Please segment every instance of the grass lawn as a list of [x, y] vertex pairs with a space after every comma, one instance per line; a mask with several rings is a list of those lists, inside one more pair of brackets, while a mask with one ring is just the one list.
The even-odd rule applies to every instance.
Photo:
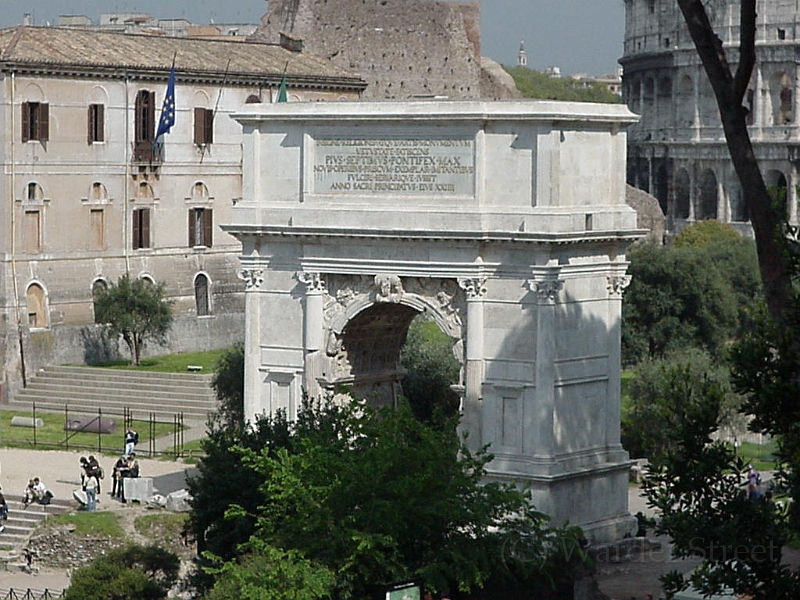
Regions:
[[[43, 419], [44, 425], [35, 429], [26, 427], [10, 426], [13, 416], [32, 417], [31, 411], [0, 410], [0, 439], [5, 447], [29, 448], [34, 445], [34, 432], [36, 445], [48, 446], [57, 449], [73, 449], [84, 448], [101, 452], [105, 451], [116, 455], [122, 450], [124, 430], [122, 419], [118, 419], [117, 430], [112, 434], [80, 433], [64, 430], [65, 418], [64, 413], [51, 413], [37, 412], [35, 417]], [[140, 433], [139, 446], [143, 450], [148, 449], [149, 421], [134, 421], [133, 428]], [[155, 423], [155, 438], [173, 434], [174, 423]], [[81, 417], [97, 416], [81, 413]], [[77, 416], [70, 413], [70, 417]]]
[[749, 442], [743, 442], [738, 449], [737, 454], [753, 465], [760, 471], [767, 470], [772, 470], [776, 468], [773, 454], [776, 448], [775, 440], [771, 440], [761, 445]]
[[75, 527], [74, 534], [81, 536], [96, 536], [100, 535], [120, 539], [126, 536], [125, 532], [120, 524], [118, 515], [109, 511], [82, 511], [59, 515], [47, 520], [48, 523], [71, 525]]
[[119, 360], [101, 364], [87, 365], [93, 367], [104, 367], [116, 369], [177, 373], [186, 373], [189, 365], [202, 366], [202, 373], [214, 373], [218, 360], [229, 349], [221, 349], [207, 352], [191, 352], [141, 358], [141, 364], [137, 367], [131, 366], [128, 360]]

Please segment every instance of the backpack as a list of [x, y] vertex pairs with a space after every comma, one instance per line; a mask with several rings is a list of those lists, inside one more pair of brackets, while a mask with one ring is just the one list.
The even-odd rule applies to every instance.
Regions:
[[99, 479], [103, 479], [105, 475], [104, 470], [102, 466], [99, 466], [96, 470], [96, 475], [98, 478]]

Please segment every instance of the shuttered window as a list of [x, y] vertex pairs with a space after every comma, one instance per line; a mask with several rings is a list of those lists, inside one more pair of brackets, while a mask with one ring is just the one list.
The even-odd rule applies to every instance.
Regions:
[[147, 90], [142, 90], [136, 95], [135, 112], [135, 142], [153, 142], [155, 134], [155, 93]]
[[104, 140], [104, 105], [100, 104], [90, 104], [88, 108], [88, 143], [103, 142]]
[[189, 211], [188, 231], [189, 235], [188, 245], [191, 247], [212, 247], [213, 213], [212, 209], [206, 208], [194, 208]]
[[214, 115], [211, 109], [196, 107], [194, 110], [194, 144], [199, 145], [205, 145], [213, 143], [213, 125]]
[[133, 211], [132, 226], [132, 241], [133, 249], [151, 248], [150, 233], [150, 215], [151, 211], [148, 207], [143, 209], [136, 209]]
[[22, 104], [22, 113], [21, 117], [22, 125], [21, 138], [23, 142], [34, 141], [44, 142], [49, 140], [49, 105], [45, 103], [35, 102], [26, 102]]

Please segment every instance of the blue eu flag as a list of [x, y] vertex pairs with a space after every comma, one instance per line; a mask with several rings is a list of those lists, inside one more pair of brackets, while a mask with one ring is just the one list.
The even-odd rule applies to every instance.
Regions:
[[160, 119], [155, 138], [157, 140], [161, 135], [169, 132], [175, 122], [175, 67], [173, 63], [169, 76], [167, 88], [163, 103]]

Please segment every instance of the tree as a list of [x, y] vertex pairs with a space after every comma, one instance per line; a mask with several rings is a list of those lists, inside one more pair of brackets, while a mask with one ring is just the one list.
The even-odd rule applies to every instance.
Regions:
[[[240, 458], [242, 468], [257, 474], [261, 484], [252, 488], [259, 496], [239, 501], [240, 490], [217, 486], [214, 500], [221, 505], [236, 504], [227, 513], [228, 520], [215, 526], [221, 531], [231, 531], [241, 520], [254, 525], [253, 535], [235, 551], [235, 566], [212, 564], [208, 570], [221, 588], [234, 589], [244, 581], [260, 590], [274, 574], [252, 572], [272, 563], [279, 572], [291, 573], [285, 597], [320, 597], [296, 595], [326, 581], [325, 572], [337, 574], [330, 597], [342, 600], [369, 597], [384, 585], [400, 580], [422, 578], [430, 589], [467, 592], [485, 589], [490, 583], [495, 590], [531, 585], [533, 596], [541, 591], [549, 578], [569, 577], [568, 559], [580, 557], [575, 531], [549, 528], [546, 517], [531, 507], [527, 494], [510, 485], [484, 482], [485, 466], [491, 456], [483, 452], [472, 456], [451, 427], [434, 427], [415, 419], [408, 408], [375, 410], [366, 403], [354, 401], [346, 406], [307, 403], [284, 439], [282, 430], [272, 429], [279, 437], [264, 444], [264, 448], [227, 446], [232, 462]], [[204, 465], [200, 475], [213, 483], [229, 475]]]
[[570, 77], [555, 77], [521, 66], [504, 66], [505, 70], [511, 75], [519, 92], [526, 98], [568, 101], [605, 103], [620, 103], [620, 98], [609, 90], [607, 86], [597, 82], [586, 83]]
[[674, 571], [661, 578], [666, 592], [672, 594], [691, 584], [705, 595], [728, 593], [757, 600], [788, 600], [800, 597], [800, 578], [782, 562], [782, 548], [789, 538], [784, 518], [778, 504], [765, 498], [749, 499], [745, 491], [745, 465], [730, 444], [712, 439], [720, 424], [720, 409], [726, 394], [723, 388], [708, 378], [693, 381], [689, 365], [675, 365], [664, 373], [673, 383], [671, 392], [661, 407], [668, 415], [662, 422], [665, 450], [651, 458], [651, 465], [643, 487], [649, 505], [659, 510], [656, 533], [669, 535], [673, 543], [673, 556], [680, 558], [701, 558], [703, 562], [688, 578]]
[[691, 346], [705, 349], [718, 357], [737, 329], [738, 306], [729, 282], [705, 252], [690, 248], [672, 249], [649, 243], [636, 246], [629, 252], [631, 283], [624, 295], [622, 329], [623, 361], [627, 364], [634, 364], [645, 358], [660, 358], [678, 349]]
[[706, 352], [693, 348], [678, 351], [664, 358], [641, 361], [634, 369], [634, 376], [628, 386], [629, 399], [623, 407], [622, 422], [622, 445], [635, 457], [647, 457], [651, 460], [666, 455], [672, 443], [671, 433], [675, 428], [673, 420], [679, 417], [675, 411], [675, 402], [682, 402], [684, 397], [702, 396], [711, 385], [720, 396], [718, 421], [720, 425], [732, 429], [740, 429], [744, 424], [739, 414], [742, 398], [733, 391], [727, 366], [714, 359]]
[[[241, 449], [274, 452], [279, 448], [293, 448], [290, 427], [283, 412], [273, 416], [265, 416], [248, 426], [242, 423], [219, 420], [210, 422], [207, 438], [202, 442], [204, 456], [197, 466], [196, 475], [187, 478], [187, 485], [190, 492], [192, 510], [189, 526], [197, 541], [199, 553], [213, 555], [225, 562], [234, 560], [244, 553], [239, 547], [248, 542], [255, 531], [257, 509], [262, 500], [261, 486], [264, 480], [251, 465], [242, 463], [240, 453]], [[210, 588], [215, 581], [201, 569], [194, 574], [193, 585], [202, 591]], [[231, 503], [235, 503], [243, 508], [244, 515], [234, 521], [225, 521], [225, 515]], [[208, 562], [201, 560], [200, 566], [211, 566]]]
[[749, 86], [755, 61], [756, 19], [757, 0], [740, 0], [739, 40], [736, 71], [732, 71], [722, 41], [715, 32], [705, 5], [729, 4], [720, 0], [677, 0], [694, 43], [715, 95], [729, 152], [742, 189], [743, 199], [750, 215], [755, 236], [760, 272], [769, 313], [777, 322], [781, 323], [792, 304], [791, 265], [785, 249], [786, 216], [780, 204], [773, 202], [759, 167], [746, 124], [746, 110], [743, 100]]
[[777, 448], [776, 453], [781, 469], [780, 478], [785, 484], [792, 499], [789, 524], [796, 535], [800, 532], [800, 423], [800, 379], [800, 353], [797, 346], [797, 332], [800, 325], [800, 303], [795, 299], [795, 308], [786, 315], [782, 323], [778, 323], [768, 317], [765, 310], [753, 323], [744, 337], [732, 350], [732, 370], [734, 383], [739, 391], [746, 395], [744, 410], [753, 416], [751, 430], [776, 436]]
[[205, 595], [206, 600], [313, 600], [330, 597], [335, 583], [335, 574], [325, 567], [306, 560], [296, 551], [285, 552], [254, 539], [244, 546], [246, 553], [234, 560], [222, 563], [220, 567], [208, 569], [215, 575], [215, 582], [212, 589]]
[[76, 570], [72, 576], [70, 585], [64, 596], [65, 600], [106, 600], [112, 598], [116, 600], [163, 600], [177, 581], [180, 567], [180, 559], [174, 553], [155, 546], [144, 546], [132, 545], [122, 548], [113, 549], [95, 559], [89, 564]]
[[95, 309], [98, 322], [105, 323], [112, 336], [121, 336], [128, 346], [131, 356], [131, 365], [140, 365], [141, 350], [146, 340], [151, 340], [157, 343], [164, 343], [173, 320], [171, 302], [165, 298], [165, 287], [163, 283], [155, 284], [144, 279], [132, 278], [127, 273], [120, 277], [116, 284], [111, 284], [106, 288], [98, 288], [95, 298]]
[[672, 244], [674, 248], [687, 248], [703, 249], [713, 244], [717, 244], [727, 242], [734, 242], [743, 238], [731, 225], [712, 219], [695, 222], [689, 226], [682, 229], [675, 238]]
[[431, 420], [438, 409], [450, 417], [458, 411], [459, 396], [449, 386], [458, 382], [460, 365], [453, 353], [453, 340], [441, 331], [434, 321], [423, 318], [416, 318], [410, 325], [406, 342], [401, 351], [400, 361], [407, 372], [402, 381], [403, 394], [408, 400], [414, 414], [418, 419]]
[[232, 426], [239, 425], [244, 425], [244, 369], [245, 357], [243, 344], [239, 343], [222, 354], [217, 363], [211, 385], [220, 403], [220, 416], [226, 423]]

